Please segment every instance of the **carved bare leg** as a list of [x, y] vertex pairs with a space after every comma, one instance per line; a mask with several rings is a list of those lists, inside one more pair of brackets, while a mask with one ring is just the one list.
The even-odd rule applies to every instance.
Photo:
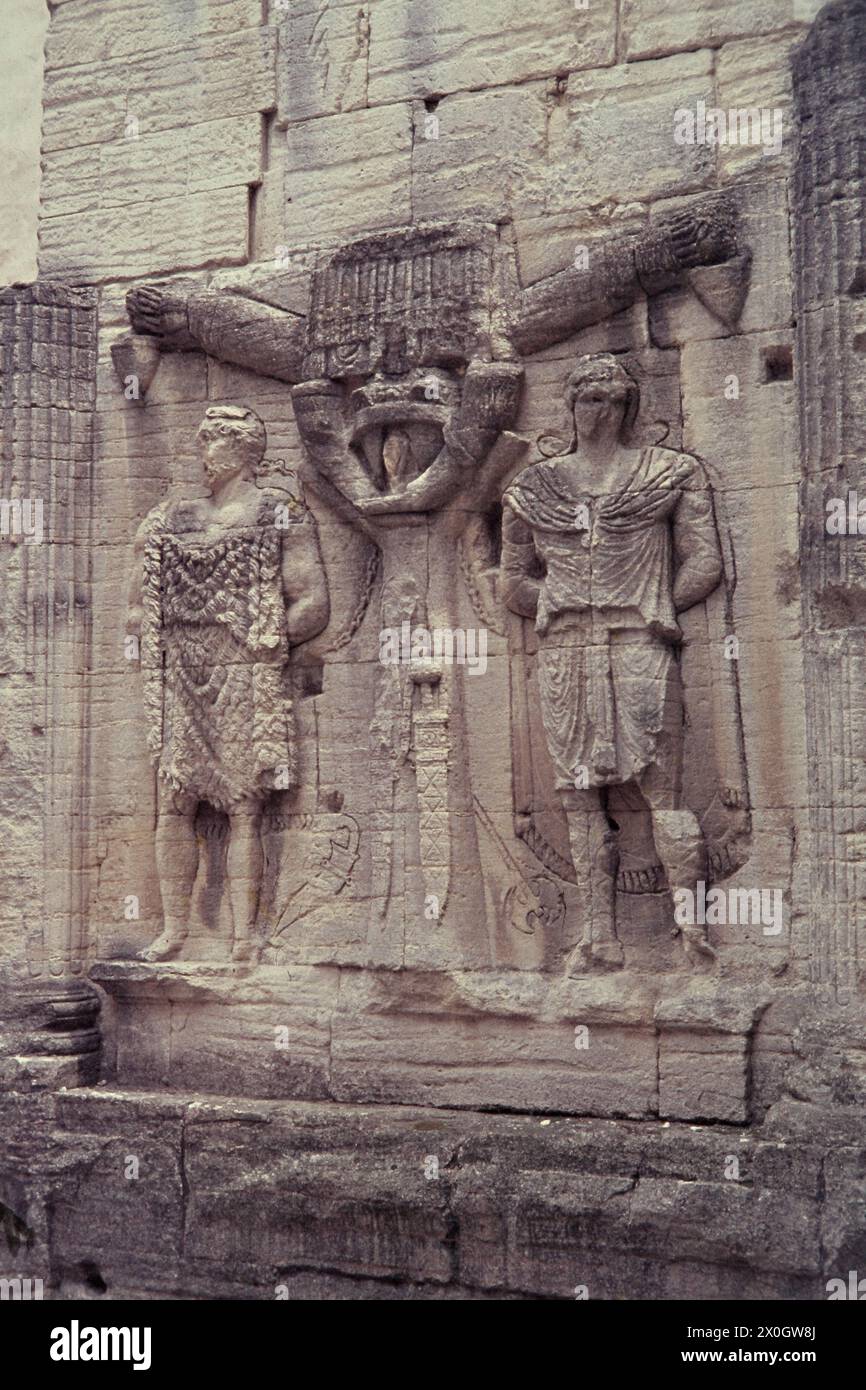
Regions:
[[263, 867], [263, 854], [260, 835], [261, 801], [250, 800], [233, 807], [230, 813], [230, 834], [227, 855], [228, 890], [234, 925], [232, 956], [233, 961], [247, 961], [258, 956], [258, 949], [254, 935]]
[[615, 835], [602, 808], [598, 791], [586, 790], [563, 794], [563, 802], [566, 813], [571, 850], [578, 890], [589, 915], [583, 940], [573, 949], [566, 962], [566, 974], [570, 975], [589, 969], [616, 969], [623, 965], [623, 951], [615, 931], [615, 890], [618, 855]]
[[198, 863], [198, 852], [194, 826], [197, 803], [194, 798], [175, 792], [160, 780], [158, 784], [158, 818], [155, 839], [155, 850], [163, 917], [163, 931], [150, 946], [138, 953], [142, 960], [159, 961], [170, 959], [179, 953], [187, 937], [190, 904]]

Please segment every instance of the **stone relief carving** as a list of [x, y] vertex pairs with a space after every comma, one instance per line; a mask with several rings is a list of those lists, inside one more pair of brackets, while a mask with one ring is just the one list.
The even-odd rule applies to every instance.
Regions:
[[226, 859], [227, 887], [234, 927], [232, 959], [247, 960], [257, 952], [254, 933], [263, 863], [259, 824], [264, 802], [271, 791], [295, 786], [299, 777], [292, 705], [285, 674], [292, 647], [322, 631], [329, 617], [329, 598], [313, 517], [300, 502], [276, 488], [258, 486], [255, 473], [267, 446], [264, 426], [253, 410], [216, 406], [207, 410], [196, 438], [210, 495], [193, 501], [167, 501], [151, 511], [138, 532], [127, 630], [140, 637], [145, 706], [158, 777], [157, 865], [164, 918], [163, 933], [142, 953], [146, 960], [165, 960], [179, 953], [187, 939], [189, 906], [198, 865], [195, 819], [200, 802], [226, 813], [230, 827]]
[[495, 905], [498, 922], [512, 930], [532, 937], [538, 930], [558, 932], [561, 927], [565, 912], [564, 896], [550, 875], [540, 873], [528, 874], [510, 851], [486, 809], [476, 796], [475, 807], [480, 824], [497, 849], [503, 868], [503, 888], [496, 894]]
[[478, 359], [515, 361], [628, 308], [640, 294], [655, 295], [685, 282], [698, 287], [716, 315], [736, 319], [748, 281], [749, 255], [739, 244], [734, 207], [720, 197], [684, 209], [641, 233], [604, 238], [592, 247], [590, 268], [567, 267], [524, 289], [519, 283], [513, 246], [497, 237], [497, 228], [470, 224], [427, 226], [367, 238], [327, 257], [314, 273], [308, 317], [242, 294], [143, 283], [126, 295], [133, 335], [155, 340], [161, 351], [202, 350], [217, 358], [290, 383], [400, 375], [414, 366], [457, 365]]
[[[401, 3], [56, 4], [36, 86], [45, 83], [38, 283], [0, 292], [2, 783], [5, 792], [0, 974], [0, 1294], [59, 1298], [373, 1299], [832, 1300], [866, 1296], [862, 1210], [866, 955], [866, 605], [862, 446], [866, 431], [866, 243], [863, 232], [866, 0], [747, 5], [450, 6]], [[185, 463], [204, 405], [215, 405], [202, 441], [211, 487], [153, 510], [135, 548], [134, 643], [120, 644], [117, 586], [137, 525]], [[671, 891], [735, 875], [708, 927], [673, 931]], [[517, 222], [368, 232], [390, 217], [435, 208], [516, 212]], [[484, 634], [484, 675], [401, 632]], [[724, 187], [758, 252], [746, 309], [750, 254], [727, 207], [690, 191]], [[45, 504], [45, 545], [19, 533], [11, 508]], [[130, 294], [133, 333], [116, 341], [118, 306], [135, 277], [153, 276]], [[261, 427], [256, 410], [289, 461], [256, 461]], [[155, 770], [148, 771], [136, 688], [142, 673]], [[108, 347], [126, 389], [112, 398], [103, 370]], [[383, 661], [382, 632], [400, 634], [400, 657]]]
[[[270, 817], [268, 827], [271, 831], [286, 830], [296, 843], [300, 838], [306, 843], [306, 850], [298, 863], [294, 852], [290, 882], [278, 902], [276, 924], [264, 948], [263, 961], [276, 964], [282, 963], [295, 930], [313, 913], [327, 905], [347, 887], [358, 858], [360, 834], [358, 823], [353, 816], [340, 814], [289, 813]], [[276, 871], [282, 866], [275, 864]]]
[[[635, 449], [628, 440], [639, 407], [639, 387], [612, 356], [599, 355], [582, 360], [568, 378], [566, 390], [576, 432], [570, 453], [526, 468], [504, 495], [502, 563], [503, 595], [511, 610], [534, 621], [540, 644], [538, 671], [543, 724], [566, 817], [574, 873], [587, 914], [586, 934], [568, 961], [568, 969], [617, 968], [624, 960], [614, 921], [618, 862], [616, 823], [607, 811], [607, 788], [634, 784], [649, 810], [655, 847], [671, 888], [693, 888], [707, 873], [706, 851], [698, 818], [682, 801], [683, 703], [676, 649], [682, 635], [676, 616], [708, 597], [722, 579], [722, 560], [710, 485], [697, 459], [663, 446]], [[682, 927], [685, 950], [691, 960], [714, 958], [703, 926]]]
[[[367, 237], [315, 262], [306, 318], [238, 293], [137, 286], [126, 297], [133, 330], [165, 351], [197, 349], [291, 384], [295, 416], [314, 490], [370, 546], [365, 580], [329, 649], [347, 646], [373, 606], [370, 628], [454, 631], [467, 604], [486, 629], [505, 638], [511, 625], [505, 605], [522, 614], [537, 575], [517, 576], [519, 554], [536, 564], [549, 507], [563, 506], [558, 563], [572, 583], [568, 503], [536, 495], [535, 480], [569, 465], [564, 459], [528, 470], [506, 492], [503, 584], [500, 578], [498, 521], [502, 493], [528, 448], [513, 433], [524, 378], [521, 358], [626, 308], [638, 297], [691, 281], [721, 318], [738, 313], [749, 268], [730, 205], [716, 198], [635, 236], [610, 238], [594, 247], [592, 273], [572, 267], [522, 289], [512, 246], [500, 228], [470, 224], [414, 228]], [[593, 641], [594, 610], [587, 608], [589, 628], [561, 640], [568, 603], [540, 625], [543, 729], [541, 744], [526, 672], [510, 676], [515, 840], [502, 860], [501, 826], [481, 821], [472, 779], [465, 671], [428, 650], [375, 672], [366, 771], [371, 792], [369, 918], [405, 941], [423, 918], [440, 923], [454, 900], [464, 921], [510, 921], [518, 936], [562, 929], [565, 886], [593, 884], [591, 926], [568, 966], [621, 964], [612, 911], [617, 859], [597, 787], [629, 787], [635, 778], [652, 804], [654, 842], [672, 887], [696, 878], [706, 862], [697, 814], [681, 805], [678, 670], [672, 644], [679, 634], [672, 608], [693, 605], [714, 589], [721, 573], [718, 538], [711, 564], [712, 500], [697, 463], [667, 449], [632, 452], [607, 425], [610, 476], [624, 472], [603, 510], [613, 571], [623, 556], [638, 569], [643, 534], [659, 537], [655, 578], [635, 576], [634, 621], [616, 624], [603, 648]], [[187, 667], [221, 668], [223, 644], [246, 641], [247, 628], [190, 626], [182, 592], [152, 593], [153, 631], [184, 633], [176, 652], [159, 668], [145, 630], [152, 740], [161, 760], [160, 859], [167, 927], [147, 953], [151, 960], [176, 954], [184, 941], [183, 902], [194, 864], [188, 831], [196, 797], [227, 811], [233, 823], [227, 858], [237, 959], [249, 958], [260, 869], [257, 825], [270, 768], [293, 765], [291, 733], [275, 735], [267, 719], [246, 721], [244, 738], [262, 745], [234, 744], [223, 710], [287, 709], [276, 690], [289, 651], [281, 635], [265, 660], [241, 665], [236, 697], [218, 694], [210, 668], [200, 692]], [[141, 547], [145, 580], [168, 554], [174, 571], [208, 587], [197, 549], [204, 517], [178, 509], [146, 523]], [[560, 792], [579, 753], [596, 778], [565, 807], [569, 835], [558, 844], [535, 806], [531, 763], [553, 759]], [[162, 746], [159, 719], [178, 702], [179, 717], [216, 749], [216, 765], [198, 769], [195, 755]], [[619, 887], [632, 893], [658, 890], [663, 868], [624, 851]], [[472, 964], [491, 960], [484, 932], [468, 943], [455, 936], [441, 958]], [[278, 902], [269, 959], [299, 915]], [[615, 721], [595, 709], [633, 692], [632, 715]], [[671, 554], [690, 543], [704, 547], [673, 579]], [[689, 956], [711, 957], [706, 941], [692, 932], [685, 943]], [[261, 531], [272, 573], [283, 539]], [[196, 690], [206, 710], [188, 715], [180, 691]], [[578, 747], [591, 725], [581, 701], [599, 722], [595, 747]], [[509, 886], [491, 882], [484, 858], [508, 871]], [[281, 607], [274, 578], [265, 583], [275, 624]], [[321, 632], [328, 613], [320, 601], [315, 623], [297, 641]], [[581, 476], [585, 462], [578, 451], [570, 465]], [[637, 388], [620, 384], [636, 409]]]

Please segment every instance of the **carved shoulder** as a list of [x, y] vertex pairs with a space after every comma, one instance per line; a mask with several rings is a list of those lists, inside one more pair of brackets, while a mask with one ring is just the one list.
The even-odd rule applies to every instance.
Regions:
[[155, 532], [164, 528], [171, 505], [170, 499], [166, 498], [152, 508], [140, 523], [135, 536], [134, 545], [135, 554], [141, 554], [150, 538]]

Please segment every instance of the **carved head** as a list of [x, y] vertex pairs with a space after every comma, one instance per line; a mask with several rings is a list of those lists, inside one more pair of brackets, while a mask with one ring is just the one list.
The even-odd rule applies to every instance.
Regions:
[[245, 471], [252, 473], [264, 455], [267, 439], [264, 424], [255, 412], [248, 408], [229, 406], [214, 406], [207, 409], [196, 439], [208, 483]]
[[633, 426], [640, 403], [640, 393], [638, 385], [616, 358], [608, 354], [595, 354], [581, 359], [566, 381], [566, 401], [573, 416], [576, 439], [594, 437], [600, 434], [613, 433], [618, 439], [625, 439]]
[[416, 369], [397, 377], [376, 376], [352, 390], [349, 400], [351, 415], [351, 443], [375, 483], [385, 490], [399, 489], [426, 470], [443, 447], [443, 430], [460, 398], [460, 380], [456, 373], [440, 368], [426, 370]]

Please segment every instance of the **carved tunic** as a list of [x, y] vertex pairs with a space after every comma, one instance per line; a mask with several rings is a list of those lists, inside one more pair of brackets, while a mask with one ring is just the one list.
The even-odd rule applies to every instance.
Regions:
[[282, 534], [275, 525], [273, 500], [264, 493], [257, 525], [228, 527], [214, 539], [205, 538], [188, 503], [157, 513], [144, 549], [142, 656], [150, 744], [161, 777], [173, 788], [226, 811], [246, 798], [258, 798], [275, 785], [292, 785], [295, 780], [295, 745], [292, 706], [287, 684], [288, 643], [281, 570]]
[[[577, 492], [556, 460], [529, 467], [506, 492], [504, 501], [519, 522], [507, 525], [502, 564], [505, 575], [519, 581], [542, 568], [545, 576], [537, 582], [536, 627], [540, 638], [539, 671], [543, 720], [559, 789], [627, 782], [655, 764], [672, 773], [681, 740], [682, 700], [674, 645], [681, 635], [672, 598], [678, 505], [685, 487], [700, 482], [700, 466], [693, 458], [659, 447], [643, 449], [630, 476], [618, 491], [598, 500]], [[712, 509], [708, 501], [705, 517], [689, 523], [705, 528], [704, 544], [718, 548]]]

